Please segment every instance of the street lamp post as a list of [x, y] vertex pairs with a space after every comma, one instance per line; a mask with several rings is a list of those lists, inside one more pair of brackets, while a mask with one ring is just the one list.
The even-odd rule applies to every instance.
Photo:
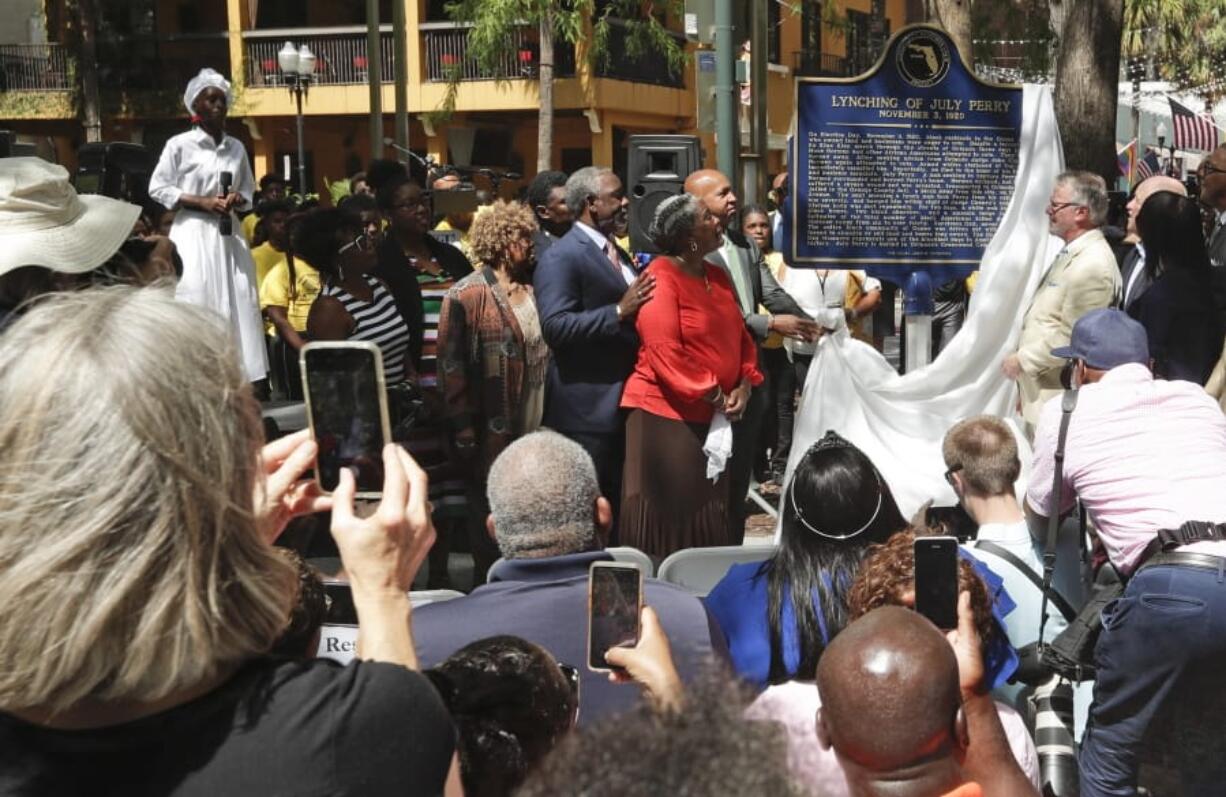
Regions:
[[292, 42], [288, 41], [278, 53], [278, 62], [287, 86], [296, 99], [297, 156], [298, 188], [300, 197], [306, 197], [306, 184], [304, 146], [304, 126], [303, 103], [304, 97], [308, 91], [316, 65], [316, 57], [305, 43], [297, 49]]
[[[1159, 122], [1156, 130], [1160, 154], [1164, 148], [1165, 143], [1167, 136], [1167, 128], [1164, 122]], [[1174, 173], [1175, 149], [1174, 141], [1172, 143], [1167, 162], [1166, 167], [1163, 173], [1169, 176]]]

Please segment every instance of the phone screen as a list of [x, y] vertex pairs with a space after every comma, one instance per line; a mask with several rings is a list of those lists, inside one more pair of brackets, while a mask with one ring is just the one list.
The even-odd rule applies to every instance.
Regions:
[[917, 537], [913, 545], [915, 564], [915, 608], [939, 628], [947, 630], [957, 628], [958, 573], [957, 568], [957, 540], [953, 537]]
[[317, 462], [319, 483], [323, 490], [331, 492], [338, 486], [341, 468], [351, 468], [355, 473], [358, 493], [379, 493], [383, 483], [382, 449], [384, 444], [384, 429], [376, 351], [359, 347], [330, 347], [312, 348], [308, 346], [303, 352], [306, 395], [318, 451]]
[[612, 669], [605, 659], [605, 651], [616, 646], [633, 647], [638, 641], [640, 630], [640, 611], [641, 573], [635, 566], [611, 566], [595, 565], [589, 571], [589, 668], [599, 670]]

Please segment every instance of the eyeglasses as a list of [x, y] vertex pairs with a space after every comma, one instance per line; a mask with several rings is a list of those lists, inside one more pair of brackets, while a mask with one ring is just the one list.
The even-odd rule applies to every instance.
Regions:
[[336, 253], [341, 256], [353, 248], [360, 252], [372, 251], [374, 245], [372, 236], [368, 233], [364, 232], [358, 236], [352, 241], [340, 247]]
[[1054, 204], [1049, 202], [1047, 209], [1048, 214], [1053, 215], [1068, 207], [1085, 207], [1082, 203], [1069, 202]]
[[424, 196], [416, 200], [408, 202], [396, 203], [391, 206], [394, 210], [405, 209], [415, 209], [427, 206], [427, 200]]
[[1204, 175], [1216, 173], [1226, 173], [1226, 169], [1217, 167], [1207, 161], [1206, 161], [1201, 164], [1200, 171]]
[[952, 487], [956, 486], [955, 483], [954, 474], [962, 470], [963, 466], [959, 464], [952, 465], [945, 471], [944, 476], [945, 481]]

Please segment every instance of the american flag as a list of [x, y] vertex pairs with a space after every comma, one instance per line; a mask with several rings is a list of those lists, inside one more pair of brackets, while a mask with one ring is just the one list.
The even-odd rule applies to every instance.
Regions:
[[1172, 115], [1175, 148], [1188, 150], [1211, 151], [1219, 145], [1218, 128], [1213, 120], [1197, 113], [1168, 97]]
[[1142, 181], [1160, 172], [1161, 167], [1158, 155], [1155, 151], [1149, 150], [1145, 156], [1136, 163], [1136, 183]]

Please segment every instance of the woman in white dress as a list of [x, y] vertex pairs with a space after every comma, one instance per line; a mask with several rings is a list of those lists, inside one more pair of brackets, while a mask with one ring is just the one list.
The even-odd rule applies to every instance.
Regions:
[[[260, 315], [254, 262], [233, 210], [250, 206], [255, 184], [243, 144], [225, 133], [224, 126], [230, 99], [230, 83], [217, 72], [206, 67], [188, 84], [183, 102], [192, 115], [193, 129], [173, 137], [166, 144], [149, 183], [149, 197], [177, 212], [170, 236], [183, 260], [184, 269], [176, 290], [176, 298], [212, 310], [225, 318], [237, 341], [246, 378], [253, 383], [266, 377], [268, 368], [263, 326]], [[224, 196], [221, 189], [223, 172], [230, 174], [230, 185]], [[228, 218], [231, 232], [223, 235], [221, 226]]]
[[[834, 269], [796, 269], [783, 266], [779, 269], [778, 282], [806, 313], [817, 322], [825, 334], [840, 332], [849, 333], [849, 325], [871, 314], [880, 300], [881, 285], [877, 280], [867, 277], [864, 272]], [[795, 341], [790, 339], [783, 341], [796, 368], [796, 385], [803, 392], [809, 366], [820, 342], [820, 338], [812, 342]]]

